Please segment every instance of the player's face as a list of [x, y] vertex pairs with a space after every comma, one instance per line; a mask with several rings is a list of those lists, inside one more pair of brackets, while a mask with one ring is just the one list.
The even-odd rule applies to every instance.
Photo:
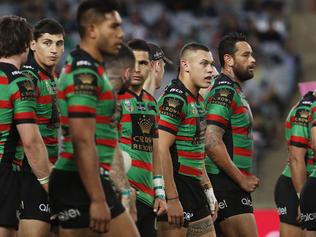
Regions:
[[31, 44], [31, 48], [34, 53], [34, 56], [36, 60], [40, 65], [41, 66], [45, 68], [48, 67], [48, 68], [55, 67], [56, 65], [59, 61], [64, 51], [64, 38], [62, 34], [54, 34], [45, 33], [35, 41], [34, 39]]
[[103, 54], [105, 54], [116, 55], [121, 47], [121, 45], [123, 41], [123, 37], [124, 35], [121, 24], [122, 24], [122, 20], [118, 12], [117, 11], [113, 11], [113, 12], [105, 14], [105, 16], [104, 20], [97, 25], [98, 35], [97, 43], [98, 47]]
[[210, 85], [214, 71], [214, 60], [212, 55], [211, 52], [202, 50], [198, 50], [193, 52], [192, 53], [188, 58], [188, 62], [190, 74], [191, 79], [195, 87], [200, 88], [206, 88]]
[[233, 56], [234, 62], [233, 69], [234, 73], [239, 80], [243, 82], [252, 78], [253, 78], [254, 74], [255, 64], [256, 62], [253, 56], [253, 52], [251, 47], [247, 42], [241, 41], [243, 42], [237, 42], [235, 46], [236, 47], [236, 51]]
[[164, 63], [163, 59], [161, 59], [156, 62], [155, 61], [157, 67], [157, 71], [155, 81], [155, 88], [158, 89], [161, 87], [161, 83], [163, 79], [165, 70], [165, 61]]
[[149, 57], [149, 53], [145, 51], [133, 51], [136, 60], [135, 61], [135, 65], [134, 69], [132, 73], [131, 85], [134, 86], [143, 86], [144, 83], [148, 76], [151, 69]]

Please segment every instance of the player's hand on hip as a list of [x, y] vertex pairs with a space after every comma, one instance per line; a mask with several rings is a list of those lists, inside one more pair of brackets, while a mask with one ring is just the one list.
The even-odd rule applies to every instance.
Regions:
[[90, 208], [90, 224], [89, 226], [92, 231], [99, 233], [103, 233], [108, 232], [110, 227], [111, 215], [110, 210], [105, 200], [101, 200], [99, 201], [91, 201]]
[[167, 204], [165, 199], [157, 198], [156, 197], [154, 204], [154, 209], [153, 211], [157, 214], [155, 215], [159, 216], [167, 212]]
[[169, 224], [173, 224], [180, 228], [182, 227], [184, 223], [183, 208], [178, 198], [176, 199], [168, 200], [167, 204], [167, 208], [168, 212], [167, 211], [168, 216], [168, 220]]
[[255, 191], [255, 190], [259, 185], [259, 180], [256, 176], [252, 175], [250, 176], [244, 176], [244, 177], [241, 183], [240, 184], [241, 188], [247, 192], [251, 192]]

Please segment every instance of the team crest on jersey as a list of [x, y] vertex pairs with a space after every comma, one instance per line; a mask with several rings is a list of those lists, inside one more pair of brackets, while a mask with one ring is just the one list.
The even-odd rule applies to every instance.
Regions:
[[211, 97], [209, 101], [214, 104], [216, 104], [224, 106], [229, 108], [231, 105], [234, 93], [234, 91], [228, 88], [222, 88], [224, 89], [219, 89], [215, 92], [214, 96]]
[[80, 74], [75, 74], [74, 77], [74, 90], [76, 94], [82, 94], [91, 95], [95, 95], [96, 93], [97, 79], [95, 75], [91, 74], [88, 74], [82, 73]]
[[32, 73], [25, 71], [27, 72], [23, 72], [23, 75], [29, 79], [33, 81], [35, 78], [35, 77]]
[[309, 121], [309, 116], [310, 112], [308, 110], [302, 109], [298, 109], [296, 112], [294, 122], [295, 123], [303, 126], [307, 126]]
[[17, 86], [18, 85], [21, 98], [21, 100], [34, 100], [35, 98], [35, 91], [33, 83], [29, 80], [24, 80], [26, 81], [17, 82]]
[[183, 103], [183, 101], [177, 98], [172, 97], [170, 98], [165, 98], [162, 107], [161, 114], [168, 116], [172, 118], [178, 118], [180, 115], [182, 109]]
[[125, 100], [124, 103], [125, 110], [129, 112], [133, 112], [134, 110], [134, 108], [130, 100]]

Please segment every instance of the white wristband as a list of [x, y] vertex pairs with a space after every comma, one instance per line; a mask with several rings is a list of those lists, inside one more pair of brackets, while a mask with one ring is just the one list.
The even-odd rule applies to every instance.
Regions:
[[217, 200], [216, 199], [213, 189], [214, 188], [207, 188], [209, 189], [204, 189], [205, 194], [207, 198], [207, 200], [210, 206], [211, 210], [211, 211], [215, 211], [216, 205]]
[[39, 178], [37, 179], [41, 185], [43, 185], [49, 182], [49, 174], [48, 176], [41, 178]]
[[153, 177], [154, 188], [160, 188], [164, 189], [164, 180], [162, 175], [157, 175]]

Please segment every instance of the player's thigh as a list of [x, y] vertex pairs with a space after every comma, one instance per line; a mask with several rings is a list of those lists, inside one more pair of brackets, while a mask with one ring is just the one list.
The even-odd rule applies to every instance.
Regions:
[[306, 234], [305, 237], [316, 237], [316, 231], [306, 231], [305, 234]]
[[289, 224], [283, 223], [281, 221], [280, 226], [280, 237], [305, 237], [304, 231], [300, 228], [300, 227]]
[[18, 234], [17, 236], [20, 237], [45, 237], [49, 236], [51, 224], [43, 221], [35, 220], [22, 219], [24, 220], [20, 220]]
[[0, 237], [15, 237], [16, 235], [16, 231], [15, 229], [11, 229], [2, 227], [0, 227]]
[[190, 223], [188, 229], [187, 233], [187, 237], [215, 237], [216, 235], [214, 225], [211, 216], [208, 216], [200, 220], [193, 222]]
[[241, 214], [232, 216], [220, 222], [219, 226], [220, 226], [221, 231], [225, 237], [258, 237], [257, 229], [255, 219], [253, 214], [251, 213], [244, 213], [246, 214]]
[[157, 223], [158, 228], [157, 233], [157, 237], [186, 237], [187, 235], [187, 228], [183, 227], [179, 228], [175, 225], [171, 225], [167, 222], [165, 221], [161, 221]]

